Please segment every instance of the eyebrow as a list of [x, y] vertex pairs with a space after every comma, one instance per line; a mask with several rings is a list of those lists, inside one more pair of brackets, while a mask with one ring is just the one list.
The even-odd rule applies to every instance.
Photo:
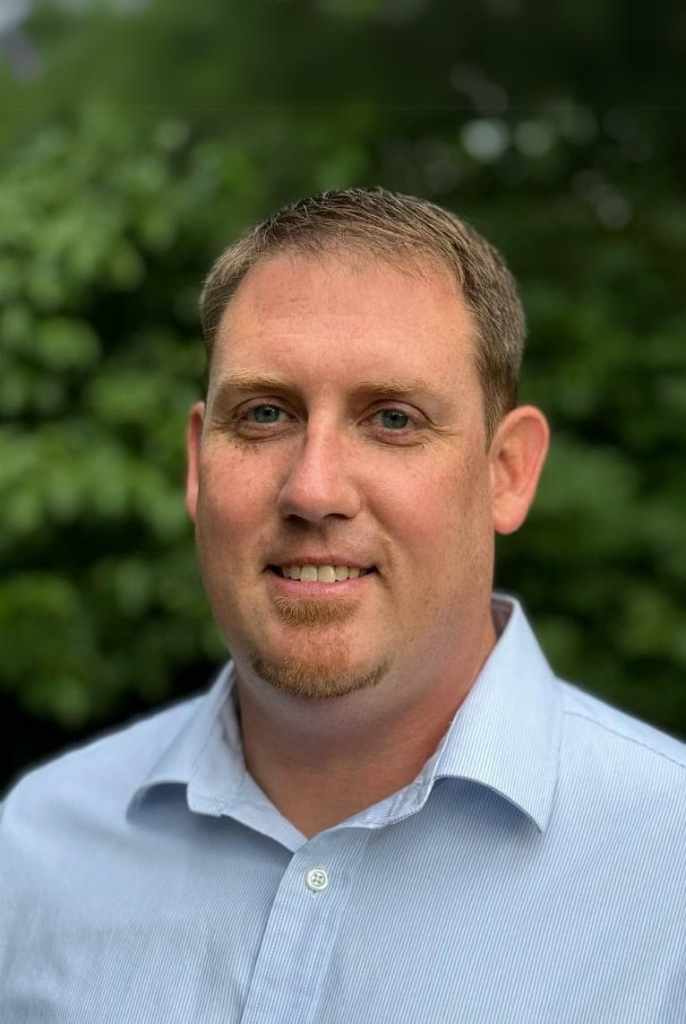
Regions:
[[[231, 398], [260, 393], [297, 394], [298, 388], [285, 378], [269, 375], [255, 375], [238, 372], [222, 379], [217, 388], [215, 396], [215, 403], [222, 404]], [[360, 380], [353, 389], [355, 396], [375, 398], [390, 397], [408, 397], [413, 395], [437, 398], [443, 397], [434, 384], [421, 378], [406, 379], [394, 378]]]

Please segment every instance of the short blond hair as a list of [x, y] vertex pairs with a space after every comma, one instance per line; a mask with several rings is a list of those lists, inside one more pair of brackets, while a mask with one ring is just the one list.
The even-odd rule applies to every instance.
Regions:
[[217, 330], [224, 311], [245, 274], [259, 261], [287, 249], [320, 254], [333, 248], [358, 250], [404, 266], [430, 260], [449, 269], [475, 322], [477, 332], [475, 358], [482, 389], [487, 436], [490, 440], [501, 417], [516, 405], [519, 375], [526, 333], [524, 312], [515, 281], [499, 252], [472, 227], [451, 212], [420, 198], [381, 189], [354, 188], [324, 192], [287, 205], [248, 231], [221, 254], [205, 280], [200, 299], [201, 323], [210, 362]]

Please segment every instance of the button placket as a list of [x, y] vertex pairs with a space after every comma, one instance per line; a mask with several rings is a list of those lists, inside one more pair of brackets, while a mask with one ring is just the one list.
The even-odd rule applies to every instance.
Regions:
[[240, 1020], [242, 1024], [315, 1024], [321, 1013], [322, 986], [330, 983], [328, 975], [333, 950], [352, 890], [351, 880], [364, 855], [368, 839], [366, 829], [339, 833], [324, 834], [305, 843], [293, 854], [274, 898]]

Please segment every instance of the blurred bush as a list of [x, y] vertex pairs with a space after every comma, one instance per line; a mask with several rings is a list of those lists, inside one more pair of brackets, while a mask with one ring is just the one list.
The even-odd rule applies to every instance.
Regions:
[[4, 528], [1, 537], [0, 632], [4, 638], [1, 680], [30, 710], [49, 714], [66, 724], [79, 723], [108, 709], [115, 694], [137, 688], [149, 699], [164, 695], [166, 682], [178, 664], [208, 650], [218, 654], [198, 590], [181, 497], [182, 438], [185, 413], [197, 394], [203, 358], [195, 318], [195, 288], [207, 254], [203, 234], [221, 182], [221, 167], [211, 171], [195, 149], [184, 161], [162, 125], [157, 137], [142, 144], [120, 120], [99, 109], [70, 127], [54, 127], [15, 151], [1, 171], [0, 203], [2, 375], [0, 379], [0, 487]]
[[[675, 4], [634, 13], [633, 24], [610, 1], [584, 5], [559, 25], [543, 4], [480, 3], [466, 10], [450, 2], [259, 2], [241, 6], [198, 0], [190, 20], [185, 3], [159, 2], [75, 12], [44, 3], [22, 30], [40, 58], [40, 71], [0, 78], [5, 116], [0, 132], [0, 488], [4, 527], [0, 539], [0, 684], [9, 703], [68, 728], [86, 729], [114, 714], [162, 700], [197, 666], [223, 657], [200, 587], [182, 502], [184, 418], [201, 385], [203, 362], [196, 313], [198, 286], [213, 257], [242, 227], [290, 198], [323, 188], [376, 183], [425, 195], [469, 218], [505, 252], [522, 286], [531, 324], [523, 397], [541, 404], [552, 420], [555, 441], [536, 507], [525, 530], [499, 545], [498, 584], [523, 596], [557, 670], [672, 732], [686, 734], [685, 554], [683, 549], [686, 376], [683, 264], [686, 244], [684, 129], [668, 105], [686, 50], [684, 23]], [[661, 63], [649, 63], [651, 38]]]

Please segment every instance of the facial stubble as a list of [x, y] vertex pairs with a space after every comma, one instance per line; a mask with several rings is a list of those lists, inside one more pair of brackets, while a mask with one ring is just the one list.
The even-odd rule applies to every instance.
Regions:
[[293, 600], [279, 596], [274, 599], [274, 606], [279, 617], [288, 628], [297, 631], [297, 640], [304, 652], [303, 657], [290, 656], [279, 658], [270, 658], [254, 649], [250, 657], [251, 667], [258, 676], [276, 689], [296, 696], [315, 700], [335, 698], [378, 685], [391, 666], [388, 658], [365, 670], [351, 664], [349, 645], [342, 630], [335, 632], [328, 628], [322, 637], [321, 628], [344, 625], [357, 611], [357, 602], [304, 600]]

